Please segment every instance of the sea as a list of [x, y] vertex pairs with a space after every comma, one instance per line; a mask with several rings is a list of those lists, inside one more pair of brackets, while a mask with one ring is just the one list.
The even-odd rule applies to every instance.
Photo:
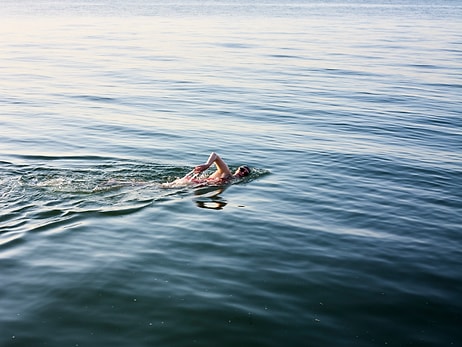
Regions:
[[[462, 346], [462, 1], [452, 0], [0, 0], [0, 347], [53, 347], [213, 347]], [[172, 183], [206, 160], [214, 151], [233, 169], [246, 164], [253, 170], [250, 176], [225, 185], [197, 187]]]

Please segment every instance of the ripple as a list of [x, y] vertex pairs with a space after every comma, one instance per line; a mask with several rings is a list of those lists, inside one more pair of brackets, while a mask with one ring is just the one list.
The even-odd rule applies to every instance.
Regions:
[[[0, 298], [0, 345], [17, 345], [206, 346], [291, 346], [386, 345], [451, 345], [460, 339], [460, 300], [462, 176], [460, 142], [460, 8], [453, 1], [359, 4], [355, 1], [301, 4], [297, 3], [181, 2], [159, 6], [151, 1], [82, 3], [63, 0], [52, 5], [30, 0], [23, 2], [8, 1], [0, 21], [1, 73], [0, 248], [1, 275]], [[183, 176], [213, 150], [233, 166], [243, 161], [256, 170], [248, 180], [224, 187], [161, 187]]]

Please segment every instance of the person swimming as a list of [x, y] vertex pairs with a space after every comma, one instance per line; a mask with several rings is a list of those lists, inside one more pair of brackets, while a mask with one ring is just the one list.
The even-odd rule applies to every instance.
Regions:
[[[201, 183], [208, 184], [225, 184], [229, 182], [234, 179], [240, 179], [249, 175], [251, 171], [248, 166], [240, 166], [233, 174], [230, 170], [228, 166], [219, 155], [212, 151], [206, 163], [197, 166], [184, 178], [191, 182], [201, 184]], [[207, 177], [198, 177], [198, 175], [207, 170], [214, 163], [216, 167], [216, 171]]]
[[[226, 163], [214, 152], [212, 152], [209, 157], [206, 163], [197, 166], [191, 171], [181, 178], [178, 178], [171, 182], [162, 183], [161, 188], [175, 188], [188, 186], [192, 186], [197, 188], [201, 187], [216, 186], [223, 186], [232, 183], [233, 180], [238, 180], [250, 175], [251, 171], [248, 166], [239, 166], [233, 174]], [[217, 170], [209, 176], [201, 174], [209, 168], [214, 162]]]

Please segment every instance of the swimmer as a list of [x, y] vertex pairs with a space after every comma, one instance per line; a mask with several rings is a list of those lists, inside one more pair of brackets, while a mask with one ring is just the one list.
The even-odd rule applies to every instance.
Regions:
[[[192, 176], [188, 174], [187, 176], [192, 182], [197, 183], [202, 183], [223, 184], [227, 183], [233, 179], [239, 179], [248, 176], [250, 173], [250, 168], [246, 166], [240, 166], [233, 174], [227, 165], [220, 156], [219, 156], [214, 152], [212, 152], [209, 157], [206, 163], [201, 165], [196, 166], [192, 172], [193, 174]], [[200, 178], [194, 177], [197, 175], [207, 170], [214, 162], [216, 167], [216, 171], [206, 178]]]

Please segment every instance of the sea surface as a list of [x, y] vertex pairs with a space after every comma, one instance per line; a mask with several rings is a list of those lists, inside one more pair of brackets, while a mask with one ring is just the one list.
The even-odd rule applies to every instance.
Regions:
[[[462, 346], [462, 2], [454, 0], [257, 0], [198, 1], [118, 0], [0, 0], [0, 346], [102, 347], [151, 346], [179, 347], [418, 346]], [[252, 168], [251, 176], [234, 184], [198, 188], [169, 184], [206, 160], [214, 150], [234, 169], [244, 163]]]

